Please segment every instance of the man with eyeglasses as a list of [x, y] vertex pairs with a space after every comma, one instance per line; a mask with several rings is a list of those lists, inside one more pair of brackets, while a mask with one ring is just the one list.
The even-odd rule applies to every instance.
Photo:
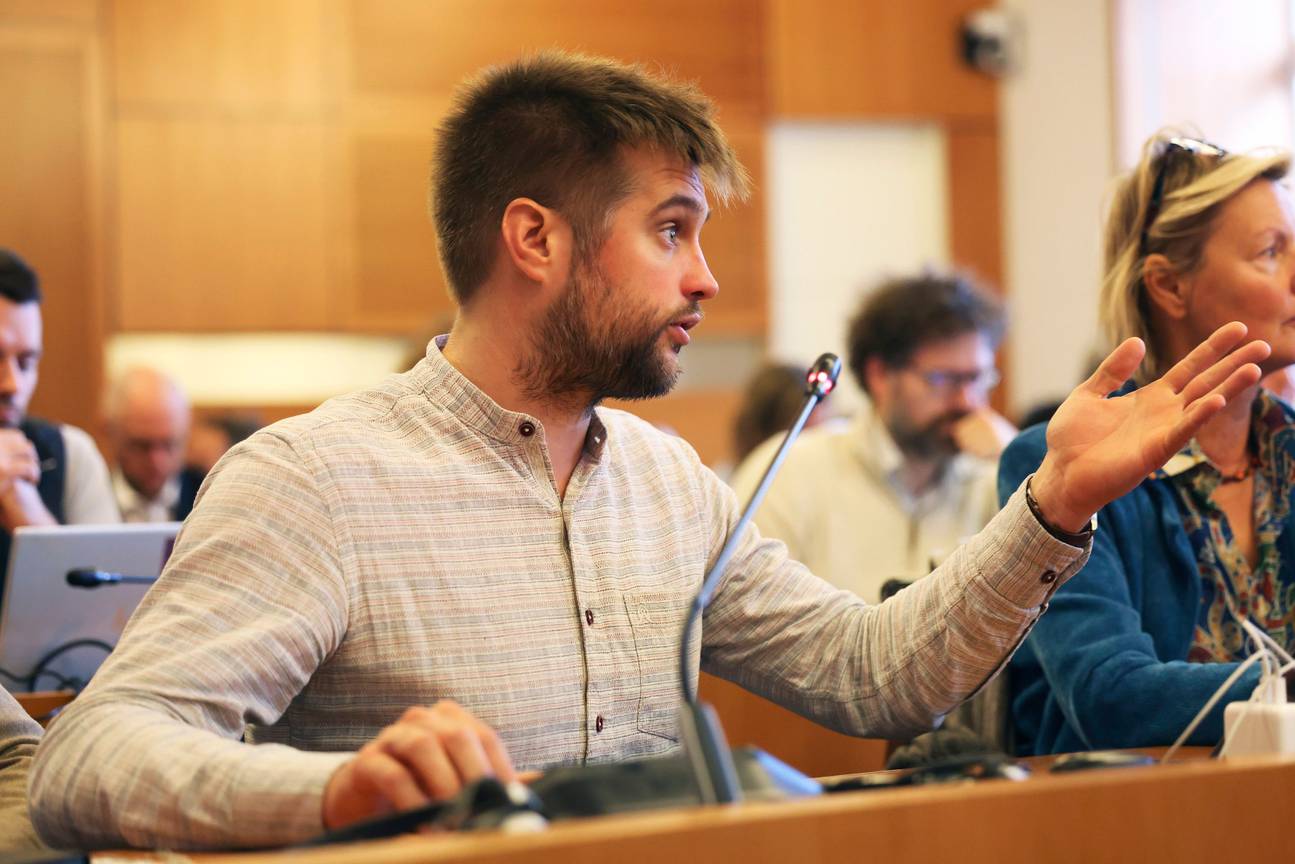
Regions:
[[[926, 573], [969, 536], [980, 530], [997, 510], [994, 486], [996, 457], [1017, 430], [987, 406], [988, 395], [999, 379], [993, 357], [1006, 323], [1000, 305], [963, 276], [927, 273], [888, 281], [868, 294], [848, 330], [849, 367], [869, 398], [854, 418], [809, 431], [795, 444], [755, 519], [763, 533], [786, 541], [792, 555], [818, 575], [874, 603], [892, 579], [904, 584]], [[778, 437], [757, 449], [736, 471], [732, 484], [743, 500], [755, 489], [778, 441]]]

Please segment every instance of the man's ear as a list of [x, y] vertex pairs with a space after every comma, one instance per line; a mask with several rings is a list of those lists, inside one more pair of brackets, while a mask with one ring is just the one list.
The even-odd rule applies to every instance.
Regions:
[[1160, 254], [1152, 254], [1145, 259], [1142, 270], [1142, 280], [1148, 299], [1152, 306], [1173, 320], [1181, 320], [1186, 314], [1188, 283], [1174, 269], [1167, 258]]
[[502, 234], [504, 249], [508, 260], [514, 268], [529, 280], [540, 283], [558, 279], [565, 280], [570, 258], [571, 236], [570, 226], [560, 214], [528, 198], [517, 198], [510, 202], [505, 210], [502, 221]]
[[890, 385], [889, 368], [879, 357], [871, 356], [865, 360], [863, 372], [866, 384], [866, 390], [871, 398], [875, 403], [879, 400], [884, 401], [888, 396]]

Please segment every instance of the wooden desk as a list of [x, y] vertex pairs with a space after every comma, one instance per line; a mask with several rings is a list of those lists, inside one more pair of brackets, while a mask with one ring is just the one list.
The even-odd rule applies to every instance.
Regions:
[[76, 695], [74, 691], [68, 690], [58, 691], [41, 691], [29, 693], [16, 693], [12, 694], [21, 707], [34, 719], [43, 726], [47, 725], [57, 711], [69, 704]]
[[[489, 861], [546, 864], [721, 861], [760, 862], [848, 861], [980, 864], [1012, 862], [1157, 864], [1163, 862], [1289, 861], [1295, 859], [1295, 835], [1288, 820], [1295, 807], [1295, 758], [1266, 757], [1036, 776], [1024, 782], [999, 781], [850, 793], [790, 802], [658, 812], [558, 824], [539, 834], [414, 837], [290, 855], [293, 861], [308, 864], [394, 864]], [[284, 853], [194, 856], [202, 864], [282, 864]]]

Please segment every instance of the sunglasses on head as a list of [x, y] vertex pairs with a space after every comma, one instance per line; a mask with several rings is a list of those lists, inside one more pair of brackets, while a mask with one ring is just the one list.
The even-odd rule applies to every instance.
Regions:
[[1169, 139], [1160, 159], [1140, 238], [1140, 250], [1145, 253], [1147, 247], [1150, 228], [1159, 214], [1163, 201], [1167, 170], [1170, 161], [1188, 155], [1193, 157], [1204, 156], [1218, 159], [1226, 155], [1227, 151], [1211, 143], [1196, 139], [1181, 137], [1174, 137]]

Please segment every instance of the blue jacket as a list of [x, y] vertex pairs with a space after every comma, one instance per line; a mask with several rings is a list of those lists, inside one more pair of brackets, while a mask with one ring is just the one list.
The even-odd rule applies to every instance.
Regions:
[[[1177, 495], [1169, 480], [1147, 480], [1100, 511], [1091, 558], [1084, 568], [1056, 592], [1048, 609], [1009, 665], [1016, 748], [1022, 755], [1100, 749], [1172, 744], [1237, 665], [1233, 663], [1189, 663], [1185, 660], [1192, 643], [1202, 593], [1194, 554], [1180, 519]], [[999, 496], [1003, 501], [1039, 466], [1046, 452], [1044, 425], [1028, 428], [1005, 449], [999, 467]], [[1259, 669], [1250, 668], [1205, 719], [1187, 743], [1212, 746], [1222, 739], [1224, 704], [1248, 698], [1259, 682]], [[1284, 572], [1295, 566], [1295, 508], [1278, 542]]]

